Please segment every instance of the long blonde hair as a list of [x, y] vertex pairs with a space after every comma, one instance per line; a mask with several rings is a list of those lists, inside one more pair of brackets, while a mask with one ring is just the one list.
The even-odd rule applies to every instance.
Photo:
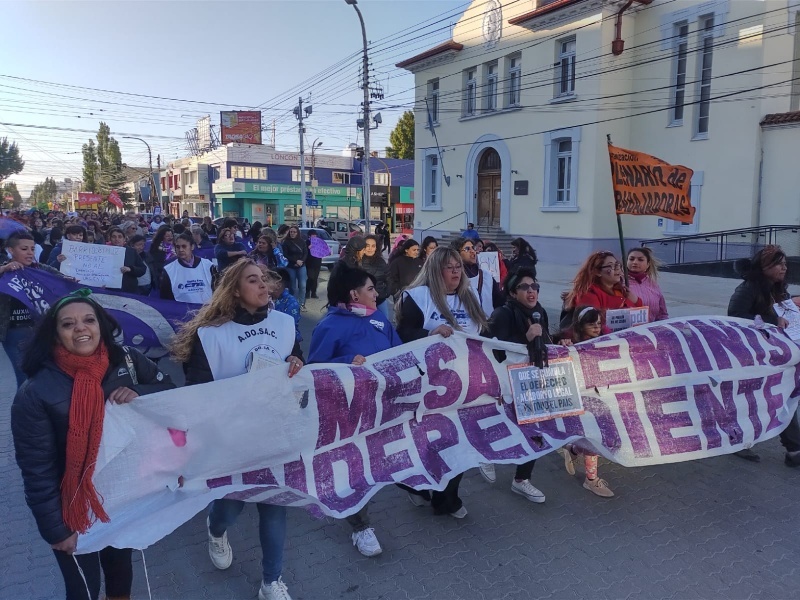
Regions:
[[211, 300], [197, 311], [191, 320], [183, 324], [174, 337], [169, 349], [174, 359], [179, 362], [184, 363], [189, 360], [196, 340], [197, 331], [202, 327], [219, 326], [233, 320], [239, 305], [239, 298], [234, 294], [239, 290], [240, 280], [246, 268], [252, 265], [260, 268], [270, 289], [270, 294], [275, 288], [275, 283], [280, 280], [278, 276], [249, 258], [241, 258], [225, 270], [214, 291]]
[[644, 256], [648, 262], [648, 266], [645, 272], [648, 278], [653, 281], [657, 280], [659, 267], [663, 264], [654, 254], [651, 248], [643, 246], [628, 249], [626, 256], [626, 262], [631, 253], [638, 252]]
[[453, 315], [446, 301], [447, 292], [442, 274], [445, 265], [451, 261], [458, 263], [461, 267], [461, 278], [455, 292], [471, 320], [483, 331], [487, 329], [487, 319], [476, 295], [464, 270], [463, 263], [459, 252], [449, 247], [439, 246], [425, 259], [421, 271], [405, 291], [416, 287], [427, 286], [431, 297], [435, 305], [442, 316], [453, 329], [460, 331], [462, 330]]

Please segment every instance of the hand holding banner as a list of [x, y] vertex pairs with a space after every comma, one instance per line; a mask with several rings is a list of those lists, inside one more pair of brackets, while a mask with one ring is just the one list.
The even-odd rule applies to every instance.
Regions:
[[612, 181], [617, 214], [660, 216], [688, 224], [693, 222], [695, 209], [691, 204], [691, 179], [694, 173], [691, 169], [678, 165], [672, 165], [654, 156], [609, 145], [608, 147], [611, 164]]

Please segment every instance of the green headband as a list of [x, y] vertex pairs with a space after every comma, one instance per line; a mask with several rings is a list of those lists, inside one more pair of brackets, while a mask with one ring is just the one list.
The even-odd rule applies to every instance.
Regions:
[[55, 303], [53, 310], [57, 311], [64, 306], [72, 302], [79, 300], [87, 300], [93, 304], [97, 305], [97, 303], [92, 297], [91, 299], [92, 290], [88, 288], [80, 288], [64, 296]]

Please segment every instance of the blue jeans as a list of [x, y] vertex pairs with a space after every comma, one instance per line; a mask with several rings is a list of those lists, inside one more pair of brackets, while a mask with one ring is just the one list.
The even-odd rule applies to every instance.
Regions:
[[301, 305], [305, 305], [306, 295], [307, 270], [305, 264], [301, 267], [289, 267], [287, 270], [290, 276], [291, 284], [291, 292]]
[[[286, 507], [268, 504], [256, 503], [259, 514], [259, 534], [262, 551], [262, 564], [263, 580], [267, 583], [272, 583], [280, 577], [282, 570], [283, 555], [286, 532]], [[209, 514], [209, 529], [211, 534], [216, 537], [221, 537], [229, 527], [233, 525], [246, 504], [243, 500], [221, 499], [212, 502]]]
[[23, 353], [23, 345], [32, 338], [34, 331], [34, 327], [14, 327], [7, 330], [6, 339], [1, 343], [12, 365], [16, 379], [17, 390], [26, 379], [26, 375], [22, 371], [20, 367]]

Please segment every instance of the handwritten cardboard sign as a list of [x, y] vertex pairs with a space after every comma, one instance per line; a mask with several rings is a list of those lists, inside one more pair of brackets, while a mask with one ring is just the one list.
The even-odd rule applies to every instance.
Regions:
[[491, 273], [494, 280], [500, 283], [500, 268], [498, 252], [482, 252], [476, 255], [478, 264], [481, 268], [485, 269]]
[[61, 252], [68, 258], [60, 264], [61, 273], [73, 277], [83, 284], [91, 286], [113, 288], [122, 288], [122, 276], [121, 267], [124, 266], [125, 248], [98, 244], [91, 244], [64, 240]]
[[789, 324], [784, 331], [791, 340], [800, 341], [800, 310], [792, 300], [786, 300], [782, 302], [774, 304], [773, 307], [777, 315], [787, 320]]
[[518, 423], [523, 424], [583, 414], [584, 410], [573, 363], [570, 359], [560, 361], [553, 361], [548, 367], [538, 368], [532, 365], [521, 365], [508, 367], [513, 399]]
[[649, 321], [649, 307], [644, 307], [625, 309], [615, 309], [606, 311], [606, 326], [613, 332], [619, 331], [625, 329], [638, 325], [647, 324]]

